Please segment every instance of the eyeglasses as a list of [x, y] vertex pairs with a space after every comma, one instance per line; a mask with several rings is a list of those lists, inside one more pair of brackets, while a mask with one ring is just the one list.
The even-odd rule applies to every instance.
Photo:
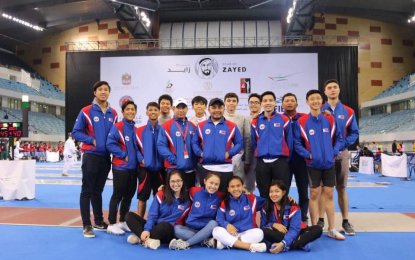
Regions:
[[170, 184], [179, 184], [183, 183], [183, 180], [170, 180]]
[[258, 101], [251, 101], [250, 100], [249, 105], [258, 105], [261, 103]]

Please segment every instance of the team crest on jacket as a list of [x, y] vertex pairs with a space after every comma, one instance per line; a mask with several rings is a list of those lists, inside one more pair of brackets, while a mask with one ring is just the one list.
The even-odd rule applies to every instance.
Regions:
[[211, 133], [210, 129], [206, 129], [205, 132], [206, 135], [209, 135]]
[[109, 120], [109, 122], [113, 123], [111, 122], [113, 122], [113, 118], [110, 117]]
[[180, 210], [184, 210], [184, 206], [182, 205], [178, 205], [178, 209]]
[[95, 121], [93, 122], [99, 122], [99, 117], [95, 116], [93, 120]]
[[195, 202], [195, 207], [198, 208], [200, 207], [200, 202], [198, 201]]
[[219, 134], [224, 135], [226, 134], [226, 131], [224, 130], [219, 130]]
[[261, 124], [259, 128], [261, 129], [259, 130], [261, 130], [265, 129], [265, 125], [263, 124]]
[[274, 123], [274, 127], [280, 127], [280, 123]]
[[179, 137], [181, 136], [181, 133], [178, 131], [176, 131], [176, 136]]
[[315, 133], [314, 129], [310, 129], [309, 132], [310, 135], [314, 135]]
[[329, 131], [329, 129], [327, 128], [323, 128], [323, 133], [328, 133]]
[[338, 118], [341, 119], [345, 119], [344, 115], [338, 115]]
[[130, 140], [129, 136], [125, 136], [125, 140], [127, 141], [131, 141]]
[[243, 207], [244, 211], [246, 211], [250, 210], [250, 206], [248, 205], [247, 205]]
[[216, 210], [217, 208], [217, 206], [216, 205], [212, 205], [211, 204], [210, 209]]
[[235, 215], [235, 211], [234, 210], [230, 210], [229, 213], [230, 216], [234, 216]]

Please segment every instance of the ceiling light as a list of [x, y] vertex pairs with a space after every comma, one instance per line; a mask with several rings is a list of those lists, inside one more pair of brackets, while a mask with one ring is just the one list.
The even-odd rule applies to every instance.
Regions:
[[2, 13], [2, 17], [13, 21], [17, 23], [19, 23], [23, 25], [31, 28], [38, 31], [42, 31], [45, 29], [41, 27], [28, 22], [24, 20], [22, 20], [16, 17], [14, 17], [5, 13]]

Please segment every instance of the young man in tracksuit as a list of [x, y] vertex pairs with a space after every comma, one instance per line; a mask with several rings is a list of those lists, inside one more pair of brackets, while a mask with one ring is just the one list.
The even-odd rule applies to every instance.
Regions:
[[[338, 127], [344, 139], [344, 145], [340, 150], [340, 152], [336, 158], [335, 164], [336, 174], [336, 187], [338, 198], [338, 203], [341, 210], [343, 220], [342, 225], [343, 230], [346, 235], [356, 235], [353, 226], [349, 223], [348, 218], [349, 205], [347, 191], [346, 189], [349, 172], [349, 166], [350, 154], [347, 148], [355, 143], [359, 135], [359, 131], [355, 115], [353, 109], [341, 103], [339, 99], [340, 89], [338, 80], [331, 79], [326, 81], [324, 85], [325, 87], [325, 94], [328, 98], [328, 100], [323, 106], [321, 110], [326, 111], [334, 116]], [[320, 201], [320, 215], [319, 224], [324, 227], [324, 201]]]
[[159, 132], [161, 128], [157, 120], [160, 113], [159, 105], [155, 102], [151, 102], [147, 104], [146, 113], [149, 119], [146, 125], [136, 128], [136, 138], [138, 146], [137, 159], [140, 165], [139, 174], [139, 182], [137, 194], [138, 204], [137, 214], [143, 218], [146, 210], [146, 202], [149, 198], [152, 191], [154, 196], [157, 193], [158, 189], [164, 182], [164, 175], [163, 160], [158, 151], [156, 145]]
[[243, 139], [237, 126], [232, 122], [225, 119], [223, 115], [224, 113], [224, 102], [218, 98], [214, 98], [210, 100], [208, 109], [210, 114], [209, 119], [198, 124], [197, 128], [197, 132], [192, 141], [192, 147], [195, 154], [200, 157], [202, 166], [199, 175], [199, 180], [202, 182], [205, 178], [208, 171], [213, 171], [219, 173], [221, 179], [219, 191], [226, 192], [226, 187], [229, 180], [233, 175], [232, 157], [240, 152], [243, 148]]
[[77, 118], [71, 135], [78, 141], [83, 143], [81, 149], [84, 153], [82, 163], [82, 188], [80, 196], [80, 207], [83, 226], [83, 231], [84, 237], [95, 237], [91, 224], [90, 215], [90, 203], [92, 205], [94, 216], [94, 228], [98, 230], [106, 230], [107, 224], [103, 221], [102, 202], [102, 194], [109, 171], [111, 167], [110, 155], [106, 147], [107, 136], [112, 127], [117, 121], [117, 112], [111, 107], [107, 101], [110, 93], [110, 87], [108, 83], [104, 81], [98, 81], [93, 87], [95, 97], [92, 104], [82, 108]]
[[318, 220], [318, 203], [320, 195], [325, 197], [325, 209], [328, 217], [329, 227], [328, 236], [338, 240], [345, 240], [344, 236], [334, 229], [335, 215], [335, 211], [333, 199], [333, 188], [335, 185], [335, 176], [334, 161], [340, 150], [343, 146], [343, 139], [340, 132], [337, 128], [335, 120], [331, 115], [322, 114], [320, 109], [323, 101], [321, 92], [317, 90], [309, 90], [306, 95], [307, 103], [310, 108], [310, 113], [298, 119], [297, 124], [294, 143], [296, 152], [301, 156], [306, 159], [306, 163], [310, 182], [310, 212], [312, 225], [316, 225]]
[[[112, 164], [113, 176], [113, 193], [110, 199], [108, 221], [109, 219], [109, 225], [107, 229], [107, 233], [118, 235], [122, 235], [129, 230], [125, 222], [125, 216], [129, 211], [131, 203], [131, 200], [134, 195], [137, 184], [137, 168], [138, 164], [137, 157], [137, 145], [135, 141], [135, 124], [134, 119], [137, 112], [137, 105], [132, 101], [126, 101], [121, 106], [123, 117], [122, 121], [115, 124], [112, 128], [107, 139], [107, 149], [113, 156]], [[118, 224], [117, 222], [118, 208], [120, 205], [120, 216]]]
[[[289, 165], [290, 169], [288, 192], [290, 189], [291, 182], [294, 175], [295, 177], [296, 185], [299, 197], [299, 205], [301, 209], [301, 217], [302, 221], [307, 222], [308, 216], [307, 218], [309, 202], [308, 193], [308, 177], [306, 165], [304, 160], [294, 149], [290, 149]], [[297, 97], [293, 93], [288, 93], [283, 96], [282, 101], [282, 106], [284, 110], [284, 115], [290, 119], [290, 127], [293, 134], [297, 124], [296, 123], [300, 117], [306, 114], [296, 112], [296, 109], [298, 105], [297, 101]], [[293, 148], [293, 144], [289, 146]]]
[[292, 135], [290, 127], [290, 120], [284, 115], [279, 114], [275, 112], [276, 99], [274, 93], [270, 91], [266, 91], [261, 96], [261, 103], [264, 110], [259, 116], [251, 121], [251, 141], [254, 154], [257, 158], [256, 175], [257, 186], [261, 196], [264, 198], [268, 197], [268, 192], [269, 186], [273, 180], [282, 180], [289, 187], [289, 182], [290, 172], [288, 162], [288, 158], [290, 155], [290, 150], [289, 146], [291, 143]]
[[176, 98], [173, 103], [174, 117], [163, 124], [157, 140], [157, 147], [158, 151], [164, 160], [164, 165], [167, 170], [177, 169], [183, 172], [187, 190], [195, 186], [196, 178], [196, 174], [195, 170], [196, 160], [192, 151], [191, 142], [192, 138], [195, 134], [196, 127], [187, 119], [186, 115], [188, 111], [187, 102], [184, 98]]

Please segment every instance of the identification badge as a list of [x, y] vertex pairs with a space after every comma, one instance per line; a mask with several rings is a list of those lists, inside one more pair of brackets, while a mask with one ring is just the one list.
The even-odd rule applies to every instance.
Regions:
[[189, 155], [187, 151], [184, 151], [183, 154], [184, 159], [188, 159], [189, 157]]

